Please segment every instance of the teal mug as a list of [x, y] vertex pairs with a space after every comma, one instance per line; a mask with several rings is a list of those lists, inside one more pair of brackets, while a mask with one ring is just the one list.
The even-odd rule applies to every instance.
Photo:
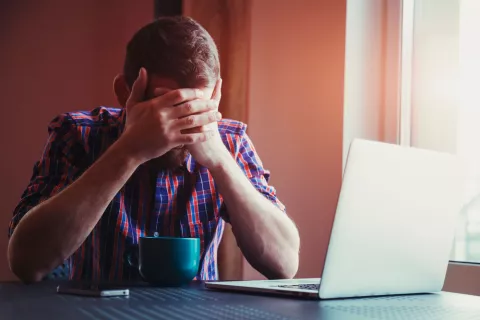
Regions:
[[200, 259], [200, 238], [158, 237], [140, 237], [138, 247], [131, 247], [125, 253], [124, 257], [127, 261], [130, 267], [137, 268], [143, 280], [154, 285], [165, 286], [180, 286], [188, 284], [194, 279], [198, 272]]

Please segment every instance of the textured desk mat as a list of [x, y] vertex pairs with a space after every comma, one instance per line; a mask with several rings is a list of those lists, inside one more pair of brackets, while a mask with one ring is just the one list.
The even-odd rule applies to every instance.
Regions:
[[[256, 308], [247, 306], [240, 304], [221, 303], [223, 297], [216, 297], [199, 290], [191, 290], [180, 288], [171, 288], [167, 289], [155, 288], [142, 289], [133, 288], [129, 298], [112, 298], [118, 300], [128, 300], [128, 305], [123, 304], [119, 306], [91, 305], [79, 308], [79, 311], [85, 315], [85, 319], [113, 318], [125, 320], [138, 319], [189, 319], [193, 320], [202, 319], [286, 319], [290, 318]], [[103, 303], [105, 298], [101, 298]], [[64, 299], [68, 297], [63, 296]]]
[[257, 297], [208, 291], [199, 286], [192, 288], [171, 288], [131, 287], [129, 297], [119, 297], [103, 298], [58, 294], [55, 291], [56, 286], [44, 287], [30, 287], [21, 291], [16, 287], [10, 287], [2, 286], [0, 290], [0, 319], [117, 319], [121, 320], [144, 319], [189, 319], [193, 320], [202, 319], [272, 319], [301, 319], [301, 316], [286, 316], [279, 313], [273, 308], [264, 308]]
[[306, 301], [294, 298], [272, 297], [221, 292], [206, 290], [200, 283], [188, 288], [157, 288], [141, 286], [130, 287], [130, 297], [92, 298], [57, 294], [55, 284], [27, 286], [16, 284], [0, 284], [0, 319], [117, 319], [121, 320], [142, 319], [148, 320], [153, 319], [252, 319], [337, 319], [348, 320], [352, 319], [419, 320], [480, 320], [480, 297], [444, 293], [436, 294], [322, 301]]

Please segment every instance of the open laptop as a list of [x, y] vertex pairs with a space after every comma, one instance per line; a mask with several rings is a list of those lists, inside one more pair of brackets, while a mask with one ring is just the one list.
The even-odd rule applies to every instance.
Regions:
[[350, 146], [324, 266], [322, 278], [283, 280], [235, 281], [216, 281], [206, 282], [206, 288], [250, 292], [262, 292], [322, 299], [361, 297], [438, 292], [443, 286], [454, 237], [456, 221], [464, 202], [464, 166], [459, 158], [455, 155], [384, 143], [355, 139]]

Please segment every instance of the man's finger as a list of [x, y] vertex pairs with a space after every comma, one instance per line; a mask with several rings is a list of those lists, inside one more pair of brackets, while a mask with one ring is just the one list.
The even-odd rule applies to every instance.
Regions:
[[189, 101], [202, 98], [203, 96], [203, 91], [198, 89], [193, 89], [187, 88], [185, 89], [181, 89], [173, 90], [163, 95], [152, 100], [154, 103], [162, 101], [162, 105], [173, 106]]
[[221, 114], [216, 111], [209, 112], [193, 115], [179, 119], [175, 120], [173, 124], [174, 128], [182, 130], [207, 125], [214, 122], [221, 120]]
[[212, 95], [212, 100], [214, 100], [218, 102], [220, 102], [221, 96], [222, 80], [223, 79], [219, 78], [216, 83], [214, 91]]
[[183, 134], [199, 133], [204, 132], [211, 130], [206, 126], [199, 126], [197, 127], [186, 129], [181, 130], [180, 132]]
[[144, 99], [147, 85], [147, 71], [142, 67], [139, 72], [138, 76], [133, 85], [132, 88], [130, 95], [127, 101], [126, 106], [127, 110]]
[[190, 115], [209, 111], [218, 109], [218, 105], [216, 101], [210, 100], [202, 100], [198, 99], [196, 100], [190, 101], [176, 106], [170, 109], [172, 119], [173, 118], [180, 118], [185, 117]]

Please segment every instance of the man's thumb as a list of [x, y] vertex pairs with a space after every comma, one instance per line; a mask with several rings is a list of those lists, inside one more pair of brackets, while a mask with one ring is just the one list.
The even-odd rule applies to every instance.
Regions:
[[127, 110], [133, 106], [139, 102], [143, 101], [145, 95], [147, 84], [147, 74], [146, 70], [142, 67], [141, 69], [140, 67], [139, 73], [137, 78], [133, 84], [130, 95], [127, 101], [126, 106]]

